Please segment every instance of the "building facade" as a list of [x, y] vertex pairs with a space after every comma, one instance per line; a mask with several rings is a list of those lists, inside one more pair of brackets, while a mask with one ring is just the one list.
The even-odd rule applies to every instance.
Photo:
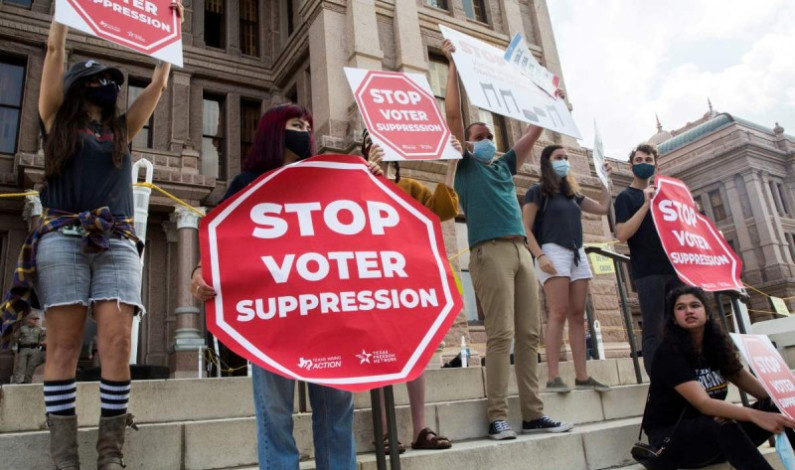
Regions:
[[790, 311], [795, 310], [795, 138], [777, 124], [771, 128], [747, 121], [731, 114], [715, 112], [710, 104], [709, 112], [696, 121], [672, 132], [658, 144], [660, 172], [681, 179], [686, 183], [704, 214], [713, 220], [729, 244], [743, 261], [742, 279], [749, 286], [751, 319], [758, 321], [772, 318], [772, 307], [766, 294], [786, 299]]
[[[134, 161], [143, 157], [154, 163], [154, 183], [193, 206], [214, 207], [223, 195], [228, 182], [239, 173], [263, 111], [274, 105], [290, 101], [306, 106], [314, 114], [315, 136], [320, 152], [356, 153], [363, 125], [342, 67], [392, 70], [427, 74], [438, 101], [443, 104], [448, 64], [441, 53], [442, 38], [438, 26], [442, 24], [504, 48], [514, 33], [523, 33], [540, 62], [562, 78], [562, 73], [545, 0], [184, 0], [185, 18], [183, 26], [184, 68], [173, 70], [168, 87], [148, 125], [132, 144]], [[195, 370], [196, 347], [205, 341], [203, 314], [189, 293], [188, 278], [198, 258], [197, 237], [198, 218], [155, 191], [151, 196], [144, 267], [144, 299], [148, 312], [142, 324], [138, 361], [145, 364], [169, 365], [174, 372]], [[43, 181], [43, 162], [36, 106], [53, 0], [0, 0], [0, 127], [0, 189], [6, 193], [36, 188]], [[122, 68], [127, 79], [119, 101], [130, 103], [147, 84], [155, 60], [71, 30], [67, 43], [68, 64], [90, 58]], [[0, 199], [0, 269], [3, 291], [8, 287], [18, 250], [28, 230], [23, 199]], [[600, 191], [587, 154], [570, 138], [546, 133], [539, 143], [534, 164], [524, 168], [517, 180], [520, 196], [538, 177], [537, 156], [544, 144], [559, 141], [571, 149], [572, 165], [590, 195]], [[623, 340], [613, 280], [595, 280], [592, 292], [593, 304], [603, 324], [618, 328], [606, 337], [620, 348]], [[466, 121], [485, 121], [494, 127], [499, 151], [506, 151], [521, 134], [524, 124], [465, 105]], [[468, 304], [449, 336], [457, 339], [467, 332], [467, 319], [477, 319], [476, 303], [467, 279], [466, 252], [454, 260], [465, 282]], [[444, 179], [445, 164], [437, 162], [417, 162], [405, 165], [402, 173], [433, 186]], [[467, 248], [464, 219], [444, 224], [446, 242], [451, 256]], [[610, 238], [607, 222], [596, 217], [585, 220], [586, 241], [603, 241]]]

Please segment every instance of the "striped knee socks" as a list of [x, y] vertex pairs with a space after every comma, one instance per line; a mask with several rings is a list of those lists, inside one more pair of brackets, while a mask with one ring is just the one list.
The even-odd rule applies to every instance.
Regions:
[[110, 381], [102, 378], [100, 382], [101, 416], [106, 417], [118, 416], [126, 413], [130, 394], [131, 384], [130, 380], [124, 381]]
[[63, 416], [71, 416], [75, 415], [76, 391], [76, 383], [74, 378], [70, 379], [54, 381], [44, 381], [43, 390], [45, 402], [46, 413]]

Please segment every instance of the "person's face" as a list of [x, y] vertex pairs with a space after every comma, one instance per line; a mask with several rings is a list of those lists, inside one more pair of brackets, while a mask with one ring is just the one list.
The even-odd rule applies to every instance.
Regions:
[[695, 295], [689, 294], [684, 294], [677, 298], [674, 305], [674, 320], [677, 325], [686, 330], [695, 330], [701, 328], [706, 324], [707, 316], [705, 307], [701, 301]]
[[298, 117], [294, 117], [287, 120], [285, 124], [285, 130], [291, 130], [303, 132], [311, 132], [311, 128], [309, 123], [306, 119]]
[[490, 140], [494, 140], [494, 136], [488, 126], [480, 124], [476, 124], [470, 128], [470, 134], [469, 141], [473, 142], [477, 142], [486, 139]]
[[563, 160], [569, 161], [569, 157], [565, 149], [556, 149], [550, 156], [550, 162], [551, 162]]
[[653, 155], [642, 151], [636, 151], [629, 165], [633, 165], [645, 163], [653, 165], [656, 167], [656, 163]]
[[32, 327], [38, 324], [38, 318], [32, 317], [30, 318], [28, 318], [28, 324], [31, 328]]

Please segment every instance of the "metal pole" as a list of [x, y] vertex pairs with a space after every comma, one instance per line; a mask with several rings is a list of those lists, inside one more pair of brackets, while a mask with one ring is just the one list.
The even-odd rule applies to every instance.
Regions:
[[383, 425], [381, 416], [380, 393], [380, 389], [372, 389], [370, 394], [372, 413], [376, 459], [377, 470], [386, 470], [386, 463], [383, 439], [383, 435], [381, 431]]
[[729, 333], [729, 326], [724, 307], [723, 306], [720, 292], [714, 292], [715, 303], [716, 302], [720, 318], [725, 331]]
[[[744, 323], [743, 317], [740, 313], [740, 303], [738, 297], [732, 294], [731, 298], [732, 308], [736, 323], [738, 327], [740, 334], [747, 334], [746, 326]], [[750, 406], [747, 394], [740, 388], [740, 395], [743, 406], [748, 407]]]
[[390, 454], [390, 470], [400, 470], [400, 461], [398, 445], [398, 439], [396, 421], [394, 396], [393, 392], [393, 388], [391, 385], [383, 388], [384, 392], [384, 401], [386, 410], [387, 424], [389, 434]]
[[631, 350], [631, 354], [633, 361], [637, 383], [639, 384], [643, 382], [642, 375], [637, 353], [637, 347], [635, 341], [634, 329], [629, 311], [626, 293], [624, 288], [624, 284], [622, 272], [620, 268], [620, 263], [615, 259], [613, 259], [619, 293], [620, 295], [621, 305]]
[[592, 353], [596, 358], [597, 360], [606, 359], [601, 357], [598, 350], [596, 346], [596, 341], [594, 325], [594, 314], [590, 296], [586, 300], [586, 314], [589, 330], [591, 335]]
[[299, 399], [299, 408], [300, 412], [305, 413], [308, 411], [307, 404], [307, 384], [302, 381], [298, 381]]

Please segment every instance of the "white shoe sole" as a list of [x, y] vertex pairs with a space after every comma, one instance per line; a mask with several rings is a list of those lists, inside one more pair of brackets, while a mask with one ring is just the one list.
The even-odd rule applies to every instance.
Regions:
[[516, 433], [513, 431], [505, 431], [498, 434], [489, 434], [489, 438], [493, 440], [507, 440], [516, 439]]

